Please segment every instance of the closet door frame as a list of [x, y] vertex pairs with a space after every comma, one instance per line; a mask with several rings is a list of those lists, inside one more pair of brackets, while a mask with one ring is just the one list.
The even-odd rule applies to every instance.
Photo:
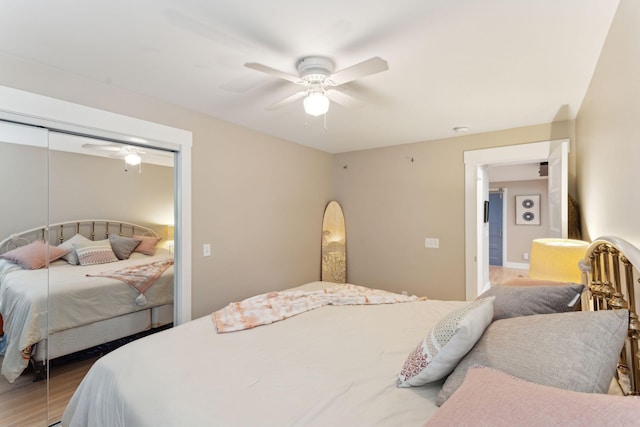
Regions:
[[191, 320], [191, 267], [192, 261], [191, 240], [191, 159], [192, 133], [188, 131], [64, 101], [0, 85], [0, 120], [45, 128], [91, 137], [110, 139], [127, 143], [136, 143], [151, 147], [175, 151], [175, 183], [176, 187], [175, 216], [175, 233], [178, 238], [174, 244], [175, 270], [176, 275], [174, 313], [174, 324], [178, 325]]

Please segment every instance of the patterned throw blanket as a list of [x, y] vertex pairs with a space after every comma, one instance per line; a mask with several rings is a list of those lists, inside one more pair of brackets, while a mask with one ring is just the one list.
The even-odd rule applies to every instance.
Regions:
[[318, 291], [290, 291], [272, 292], [252, 297], [240, 302], [232, 303], [222, 309], [211, 314], [218, 333], [229, 332], [253, 328], [257, 326], [269, 324], [327, 305], [353, 305], [384, 304], [426, 300], [426, 297], [407, 296], [350, 284], [340, 284], [334, 287]]
[[144, 293], [152, 286], [165, 270], [174, 264], [174, 259], [168, 259], [145, 264], [134, 265], [117, 270], [98, 273], [96, 274], [87, 274], [88, 277], [107, 277], [122, 281], [128, 284], [139, 293], [135, 301], [137, 305], [142, 306], [146, 305], [147, 301]]

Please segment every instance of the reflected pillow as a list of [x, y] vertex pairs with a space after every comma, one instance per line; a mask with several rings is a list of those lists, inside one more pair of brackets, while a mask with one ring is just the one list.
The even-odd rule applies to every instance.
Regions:
[[491, 322], [493, 315], [493, 296], [473, 301], [450, 313], [439, 321], [426, 335], [423, 340], [408, 357], [403, 365], [397, 381], [398, 387], [421, 386], [443, 378], [450, 373], [475, 344]]
[[39, 240], [38, 240], [23, 246], [22, 246], [7, 252], [0, 256], [0, 258], [8, 260], [21, 266], [22, 268], [32, 270], [39, 269], [47, 265], [48, 262], [51, 262], [59, 258], [68, 253], [68, 249], [61, 248], [49, 245]]
[[558, 313], [570, 311], [574, 310], [576, 305], [580, 299], [584, 286], [580, 284], [569, 284], [565, 286], [511, 286], [497, 285], [492, 287], [484, 293], [479, 296], [478, 299], [492, 296], [495, 297], [494, 306], [494, 315], [493, 320], [529, 315]]
[[129, 258], [131, 254], [134, 250], [141, 242], [141, 240], [122, 236], [111, 234], [109, 237], [109, 241], [111, 245], [113, 251], [119, 260], [125, 260]]
[[493, 368], [522, 379], [536, 383], [580, 392], [607, 393], [616, 368], [622, 346], [627, 335], [629, 316], [628, 309], [588, 312], [575, 312], [526, 316], [494, 321], [486, 330], [476, 345], [460, 362], [442, 386], [436, 400], [438, 406], [445, 402], [462, 384], [468, 368], [473, 365], [481, 365]]
[[66, 255], [62, 256], [69, 264], [76, 265], [80, 264], [76, 251], [72, 244], [76, 243], [91, 242], [91, 240], [80, 234], [77, 234], [56, 247], [66, 249], [69, 251]]
[[628, 397], [591, 393], [582, 393], [528, 382], [496, 370], [476, 365], [470, 368], [461, 386], [426, 423], [425, 427], [448, 426], [525, 426], [534, 424], [544, 426], [602, 426], [613, 427], [638, 425], [640, 421], [640, 397]]
[[119, 261], [112, 249], [109, 240], [105, 240], [76, 243], [72, 243], [75, 249], [81, 266], [107, 263]]
[[153, 237], [149, 236], [133, 235], [133, 239], [139, 240], [142, 242], [135, 248], [134, 252], [139, 252], [148, 255], [152, 256], [155, 254], [157, 245], [162, 238], [163, 237]]

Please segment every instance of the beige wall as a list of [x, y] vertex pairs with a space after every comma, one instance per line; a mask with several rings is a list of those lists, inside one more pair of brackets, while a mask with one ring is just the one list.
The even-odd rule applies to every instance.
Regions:
[[[324, 207], [331, 197], [331, 156], [323, 152], [273, 138], [169, 104], [97, 82], [86, 80], [20, 60], [0, 53], [0, 84], [192, 131], [194, 143], [192, 153], [193, 267], [192, 300], [193, 318], [206, 315], [230, 302], [261, 292], [289, 287], [320, 279], [320, 233]], [[212, 243], [212, 257], [201, 257], [203, 243]]]
[[591, 240], [603, 235], [618, 235], [640, 247], [640, 228], [637, 223], [640, 209], [640, 130], [638, 123], [640, 116], [640, 3], [636, 0], [622, 0], [612, 25], [591, 83], [576, 120], [576, 133], [578, 140], [578, 195], [582, 211], [583, 237]]
[[[172, 105], [113, 87], [26, 63], [0, 53], [0, 84], [193, 131], [193, 316], [202, 316], [230, 302], [264, 291], [283, 288], [319, 279], [319, 236], [323, 209], [331, 197], [340, 201], [345, 211], [347, 226], [348, 280], [357, 284], [413, 293], [441, 299], [464, 299], [464, 175], [463, 152], [469, 150], [573, 137], [573, 122], [562, 122], [342, 154], [335, 156], [264, 135]], [[440, 238], [440, 249], [424, 249], [424, 237]], [[213, 256], [207, 259], [201, 256], [203, 243], [211, 243]], [[570, 157], [570, 189], [574, 175], [572, 153]]]
[[47, 223], [47, 208], [48, 204], [47, 191], [47, 152], [45, 148], [33, 146], [24, 146], [0, 141], [0, 197], [0, 241], [14, 233], [42, 226]]
[[[507, 229], [507, 263], [527, 264], [530, 262], [523, 257], [524, 253], [530, 254], [531, 244], [532, 240], [549, 236], [548, 201], [548, 180], [544, 179], [531, 180], [500, 182], [490, 182], [490, 188], [500, 188], [507, 189], [507, 208], [505, 213]], [[515, 219], [515, 197], [519, 195], [526, 195], [529, 194], [540, 194], [540, 225], [517, 225]]]
[[[446, 139], [334, 155], [333, 165], [334, 173], [333, 185], [334, 197], [342, 204], [345, 214], [347, 233], [348, 281], [362, 285], [412, 293], [436, 299], [465, 299], [464, 238], [464, 198], [465, 194], [463, 152], [469, 150], [573, 137], [573, 122], [559, 122], [483, 134], [469, 135]], [[436, 237], [440, 239], [440, 249], [425, 249], [424, 242], [425, 237]], [[570, 162], [570, 188], [574, 173]]]
[[[173, 223], [173, 168], [147, 164], [143, 165], [143, 173], [124, 172], [122, 160], [51, 150], [48, 156], [46, 148], [4, 143], [0, 143], [0, 176], [5, 184], [0, 189], [0, 200], [10, 201], [3, 206], [0, 224], [0, 239], [10, 234], [45, 225], [48, 219], [53, 223], [76, 220], [97, 219], [109, 219], [125, 221], [150, 227], [164, 237], [167, 224]], [[51, 179], [47, 182], [49, 170]], [[50, 191], [48, 198], [47, 191], [48, 187]]]

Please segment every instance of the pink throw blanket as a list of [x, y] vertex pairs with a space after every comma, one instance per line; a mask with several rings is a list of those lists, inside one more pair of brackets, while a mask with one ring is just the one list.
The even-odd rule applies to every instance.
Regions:
[[107, 277], [122, 281], [128, 284], [140, 294], [135, 301], [137, 305], [145, 305], [147, 302], [143, 294], [152, 286], [164, 271], [174, 264], [174, 259], [156, 261], [151, 263], [134, 265], [117, 270], [98, 273], [96, 274], [87, 274], [88, 277]]
[[229, 332], [253, 328], [257, 326], [273, 323], [325, 305], [358, 305], [395, 303], [426, 300], [426, 297], [407, 296], [350, 284], [341, 284], [334, 287], [318, 291], [307, 292], [301, 291], [290, 291], [272, 292], [252, 297], [242, 301], [233, 303], [213, 313], [212, 317], [218, 333]]

